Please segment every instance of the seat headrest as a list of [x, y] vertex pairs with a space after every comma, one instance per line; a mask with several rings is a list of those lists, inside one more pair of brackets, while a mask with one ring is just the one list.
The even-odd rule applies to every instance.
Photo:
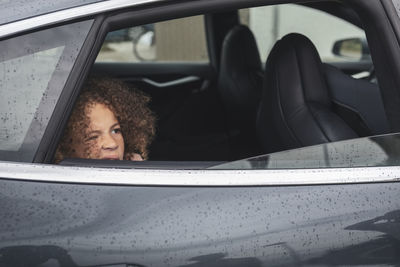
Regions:
[[227, 33], [223, 43], [221, 60], [231, 60], [232, 63], [236, 63], [234, 68], [261, 70], [262, 65], [256, 41], [252, 32], [247, 26], [243, 25], [236, 25]]
[[268, 58], [266, 67], [267, 71], [272, 72], [277, 71], [281, 78], [280, 80], [289, 82], [295, 78], [296, 81], [300, 83], [302, 91], [304, 89], [304, 101], [315, 101], [327, 105], [331, 104], [329, 93], [328, 86], [323, 73], [323, 66], [318, 51], [310, 39], [301, 34], [296, 33], [292, 33], [285, 36], [275, 44]]

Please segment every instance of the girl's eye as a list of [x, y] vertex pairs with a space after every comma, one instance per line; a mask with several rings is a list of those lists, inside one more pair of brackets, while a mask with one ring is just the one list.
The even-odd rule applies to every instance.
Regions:
[[116, 128], [112, 130], [113, 135], [114, 134], [118, 134], [121, 133], [121, 128]]
[[98, 135], [92, 135], [94, 136], [89, 136], [86, 140], [86, 141], [90, 141], [95, 140], [98, 138]]

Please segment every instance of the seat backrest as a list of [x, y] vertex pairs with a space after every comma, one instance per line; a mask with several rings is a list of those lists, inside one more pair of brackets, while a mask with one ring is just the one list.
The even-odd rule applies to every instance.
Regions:
[[333, 106], [329, 92], [328, 84], [324, 75], [323, 66], [316, 48], [308, 38], [299, 34], [288, 34], [275, 44], [267, 60], [263, 86], [263, 91], [256, 122], [258, 138], [263, 147], [265, 153], [347, 139], [359, 137], [355, 131], [341, 118], [333, 110]]
[[356, 79], [344, 73], [340, 69], [328, 64], [323, 64], [331, 98], [331, 99], [335, 106], [335, 112], [349, 124], [358, 135], [363, 136], [386, 134], [390, 132], [390, 126], [385, 111], [383, 102], [378, 84], [362, 79]]
[[237, 124], [238, 128], [244, 128], [250, 125], [255, 129], [255, 121], [262, 89], [262, 66], [259, 53], [255, 39], [251, 31], [245, 25], [237, 25], [228, 32], [223, 42], [218, 81], [219, 92], [228, 115], [229, 122]]

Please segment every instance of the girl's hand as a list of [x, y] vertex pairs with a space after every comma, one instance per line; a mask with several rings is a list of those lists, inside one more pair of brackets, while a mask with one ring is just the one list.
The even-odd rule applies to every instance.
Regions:
[[134, 153], [132, 153], [127, 156], [127, 160], [136, 161], [142, 161], [144, 160], [140, 154]]

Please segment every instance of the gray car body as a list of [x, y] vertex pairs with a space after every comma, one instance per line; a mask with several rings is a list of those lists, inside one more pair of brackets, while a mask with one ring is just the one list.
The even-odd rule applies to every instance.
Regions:
[[343, 265], [399, 265], [399, 229], [400, 207], [398, 199], [400, 192], [399, 183], [266, 187], [221, 187], [217, 188], [197, 187], [167, 187], [103, 186], [12, 181], [1, 181], [1, 205], [0, 242], [1, 266], [39, 266], [44, 263], [51, 263], [55, 266], [111, 266], [115, 264], [136, 264], [140, 266], [260, 266]]

